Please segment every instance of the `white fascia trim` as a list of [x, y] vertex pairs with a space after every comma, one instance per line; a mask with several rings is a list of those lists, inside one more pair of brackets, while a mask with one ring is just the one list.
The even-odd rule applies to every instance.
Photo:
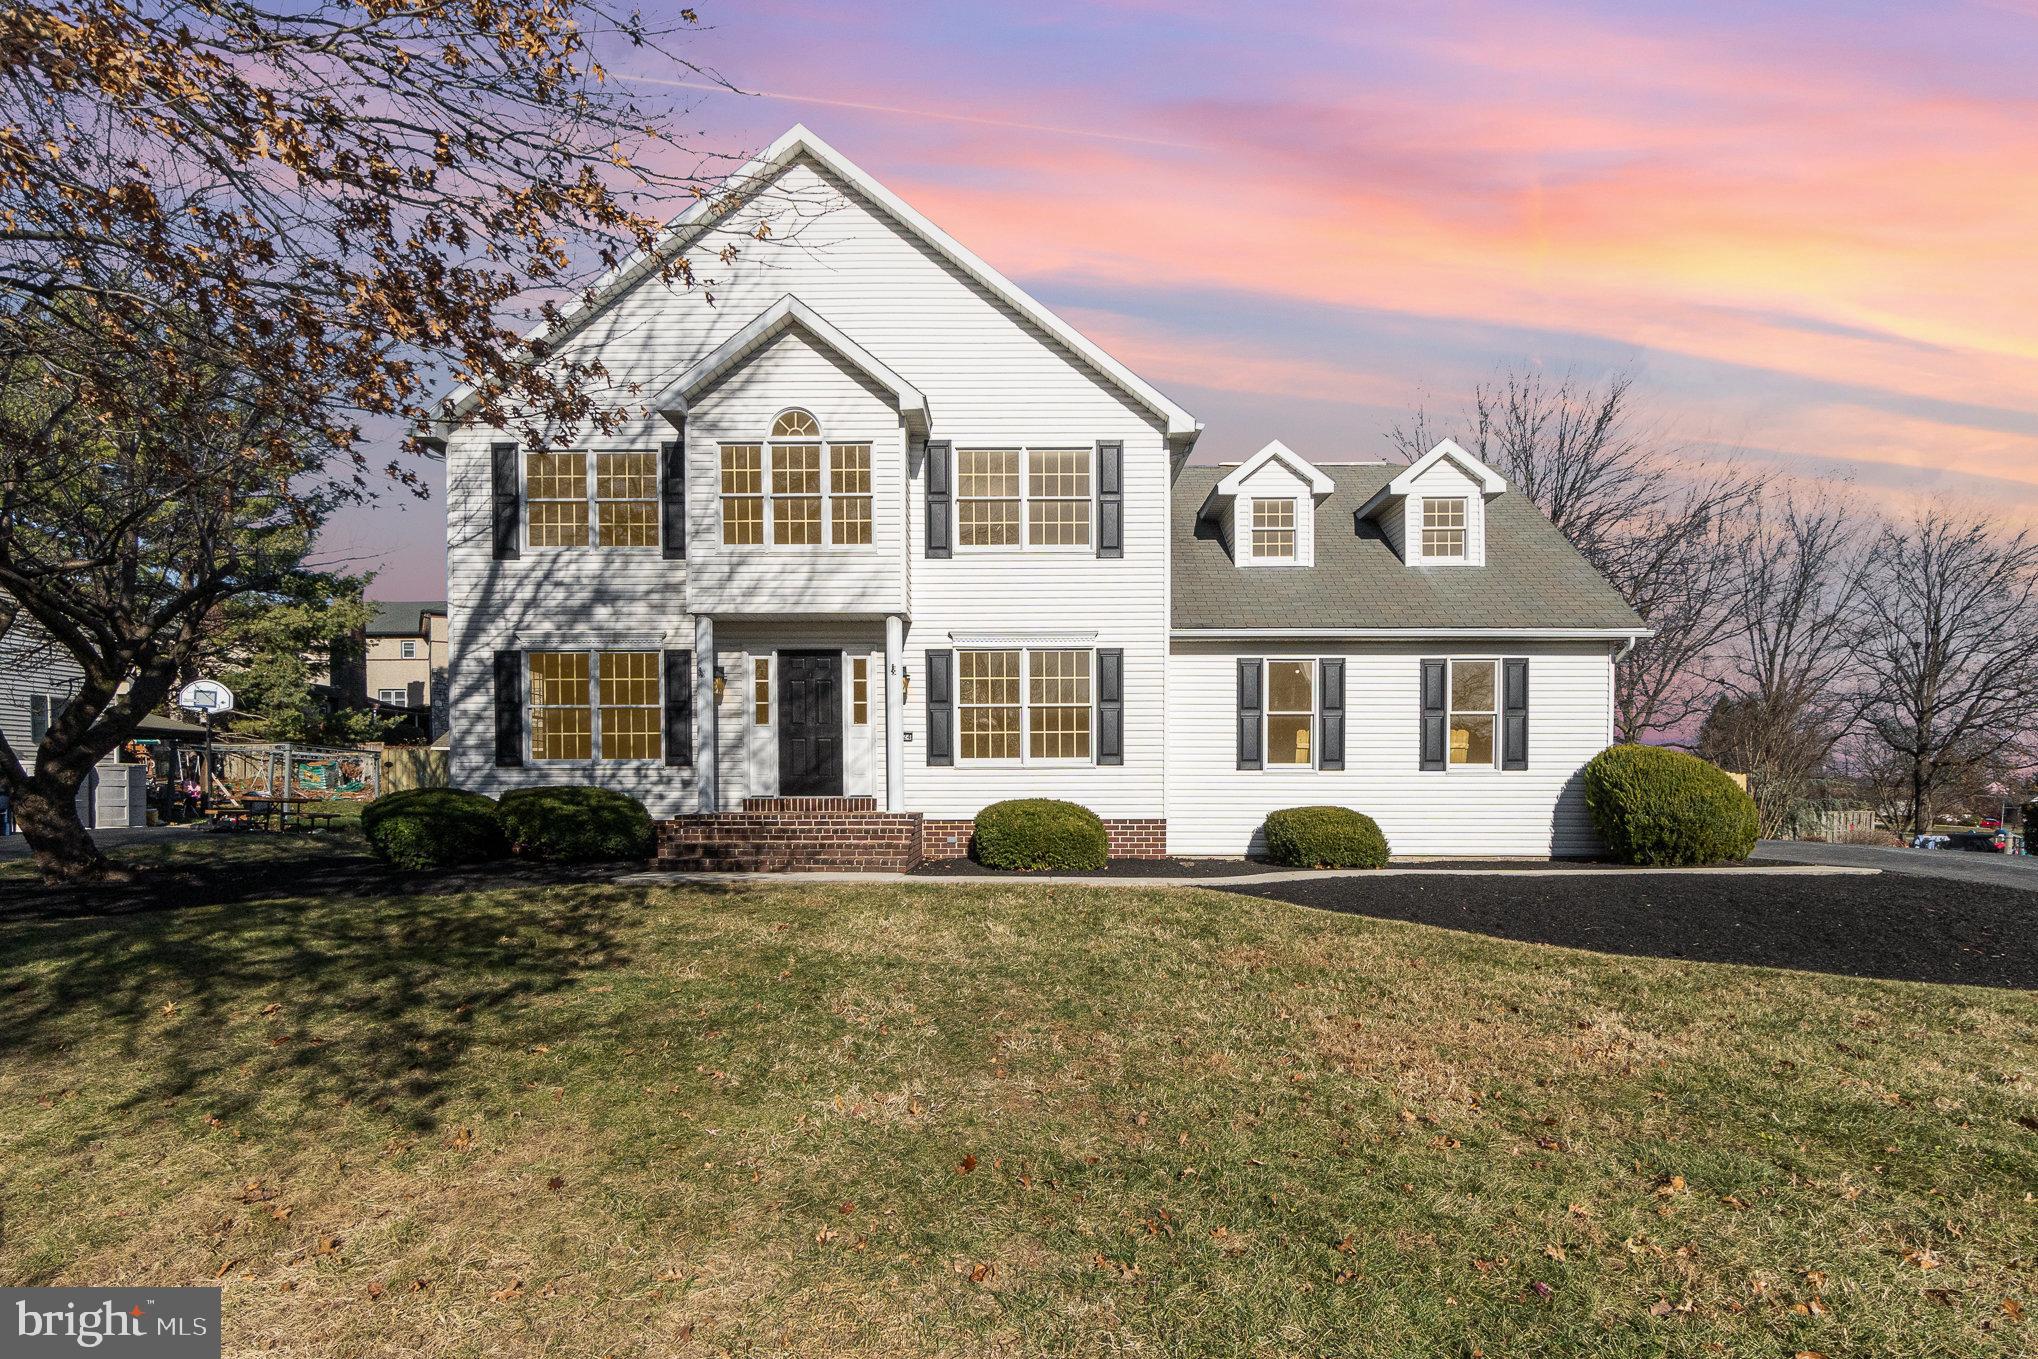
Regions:
[[[591, 300], [568, 311], [557, 326], [541, 325], [525, 336], [557, 347], [621, 291], [652, 271], [691, 238], [740, 205], [751, 189], [763, 183], [803, 152], [881, 206], [955, 265], [1077, 354], [1164, 420], [1168, 439], [1192, 444], [1203, 428], [1200, 421], [1127, 368], [940, 229], [806, 127], [798, 123], [726, 180], [723, 193], [698, 199], [666, 228], [651, 252], [627, 260], [594, 286]], [[473, 391], [464, 385], [449, 395], [453, 416], [444, 425], [458, 420], [472, 404]]]
[[1268, 463], [1277, 460], [1282, 461], [1307, 482], [1312, 495], [1329, 495], [1334, 489], [1334, 481], [1314, 465], [1278, 440], [1273, 440], [1222, 479], [1212, 494], [1235, 497], [1243, 493], [1242, 489], [1251, 476]]
[[1091, 647], [1097, 639], [1097, 631], [1038, 631], [1009, 630], [993, 632], [951, 631], [948, 637], [955, 646], [973, 648], [1020, 648], [1024, 647], [1078, 649]]
[[1404, 497], [1412, 493], [1415, 480], [1438, 462], [1447, 459], [1456, 462], [1479, 483], [1483, 495], [1490, 496], [1502, 494], [1507, 490], [1506, 480], [1451, 439], [1445, 439], [1395, 477], [1381, 494]]
[[676, 425], [682, 425], [689, 400], [700, 389], [738, 366], [783, 330], [797, 326], [834, 351], [891, 394], [910, 432], [925, 436], [928, 417], [927, 401], [920, 391], [794, 295], [786, 294], [684, 371], [651, 404]]
[[1480, 640], [1489, 639], [1558, 640], [1620, 640], [1637, 641], [1654, 635], [1651, 629], [1537, 628], [1281, 628], [1172, 628], [1170, 636], [1181, 639], [1250, 639], [1305, 638]]
[[511, 633], [511, 640], [521, 648], [576, 650], [581, 649], [617, 650], [630, 649], [658, 650], [678, 645], [691, 646], [692, 631], [690, 627], [682, 631], [667, 632], [638, 630], [577, 630], [518, 628]]

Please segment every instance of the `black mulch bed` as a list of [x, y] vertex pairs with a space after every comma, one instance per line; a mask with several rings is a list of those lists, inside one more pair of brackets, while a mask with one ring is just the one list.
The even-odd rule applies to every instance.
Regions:
[[1220, 878], [1254, 875], [1278, 870], [1268, 863], [1237, 859], [1169, 858], [1150, 860], [1111, 859], [1104, 869], [1067, 872], [1026, 873], [990, 868], [967, 858], [924, 861], [909, 873], [924, 876], [961, 876], [997, 879], [1034, 880], [1062, 877], [1143, 879], [1148, 878]]
[[1760, 965], [1860, 977], [2026, 989], [2038, 988], [2038, 893], [1898, 874], [1872, 876], [1696, 874], [1674, 875], [1531, 877], [1354, 877], [1219, 888], [1326, 910], [1453, 928], [1503, 938], [1630, 956]]

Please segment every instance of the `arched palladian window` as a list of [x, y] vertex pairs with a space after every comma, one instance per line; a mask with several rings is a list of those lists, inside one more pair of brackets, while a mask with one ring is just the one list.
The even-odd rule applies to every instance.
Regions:
[[724, 544], [759, 545], [768, 542], [776, 546], [863, 545], [872, 542], [871, 444], [825, 442], [820, 424], [809, 411], [797, 407], [785, 410], [773, 420], [767, 441], [721, 445], [721, 496]]

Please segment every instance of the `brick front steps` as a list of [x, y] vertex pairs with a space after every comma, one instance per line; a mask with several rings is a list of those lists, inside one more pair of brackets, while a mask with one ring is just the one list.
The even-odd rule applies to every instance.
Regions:
[[[922, 814], [877, 812], [874, 797], [862, 797], [745, 798], [742, 811], [686, 815], [657, 823], [656, 868], [675, 871], [766, 872], [851, 870], [907, 872], [926, 860], [966, 858], [974, 824], [966, 820], [924, 820]], [[1112, 859], [1157, 860], [1166, 856], [1166, 819], [1105, 820]]]
[[922, 817], [917, 813], [875, 812], [873, 798], [746, 799], [744, 811], [683, 816], [658, 823], [655, 867], [672, 870], [765, 872], [851, 870], [905, 872], [921, 862]]

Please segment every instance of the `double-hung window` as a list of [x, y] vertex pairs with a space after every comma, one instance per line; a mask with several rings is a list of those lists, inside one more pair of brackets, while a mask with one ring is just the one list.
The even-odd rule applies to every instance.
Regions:
[[396, 688], [383, 688], [378, 691], [378, 702], [391, 706], [408, 707], [408, 689]]
[[1316, 710], [1315, 679], [1317, 664], [1313, 659], [1296, 660], [1270, 660], [1266, 662], [1265, 748], [1268, 767], [1312, 767], [1314, 759], [1312, 736], [1315, 726]]
[[957, 451], [956, 509], [959, 545], [966, 548], [1029, 547], [1088, 547], [1092, 539], [1093, 450], [1088, 448], [965, 448]]
[[1423, 501], [1422, 540], [1422, 554], [1425, 559], [1463, 559], [1466, 555], [1466, 502], [1465, 498], [1452, 497], [1448, 498], [1428, 498]]
[[958, 756], [963, 761], [1053, 762], [1086, 761], [1092, 758], [1092, 737], [1094, 654], [1086, 649], [1016, 649], [964, 650], [957, 652]]
[[1296, 556], [1296, 529], [1295, 500], [1287, 498], [1274, 499], [1257, 499], [1252, 502], [1251, 555], [1254, 560], [1275, 561], [1293, 561]]
[[1491, 766], [1495, 763], [1496, 679], [1497, 662], [1490, 660], [1454, 660], [1449, 661], [1448, 763], [1454, 766]]
[[418, 642], [410, 640], [405, 640], [400, 643], [400, 659], [415, 659], [418, 655]]
[[653, 761], [663, 758], [661, 658], [657, 651], [534, 651], [529, 654], [531, 754], [536, 761]]
[[872, 446], [867, 442], [827, 442], [813, 414], [793, 408], [775, 418], [769, 439], [753, 443], [727, 443], [720, 446], [720, 493], [723, 544], [734, 546], [774, 545], [779, 547], [858, 546], [873, 542]]
[[525, 459], [525, 492], [529, 515], [529, 539], [531, 547], [573, 547], [640, 548], [659, 546], [659, 513], [656, 453], [646, 451], [531, 451]]

